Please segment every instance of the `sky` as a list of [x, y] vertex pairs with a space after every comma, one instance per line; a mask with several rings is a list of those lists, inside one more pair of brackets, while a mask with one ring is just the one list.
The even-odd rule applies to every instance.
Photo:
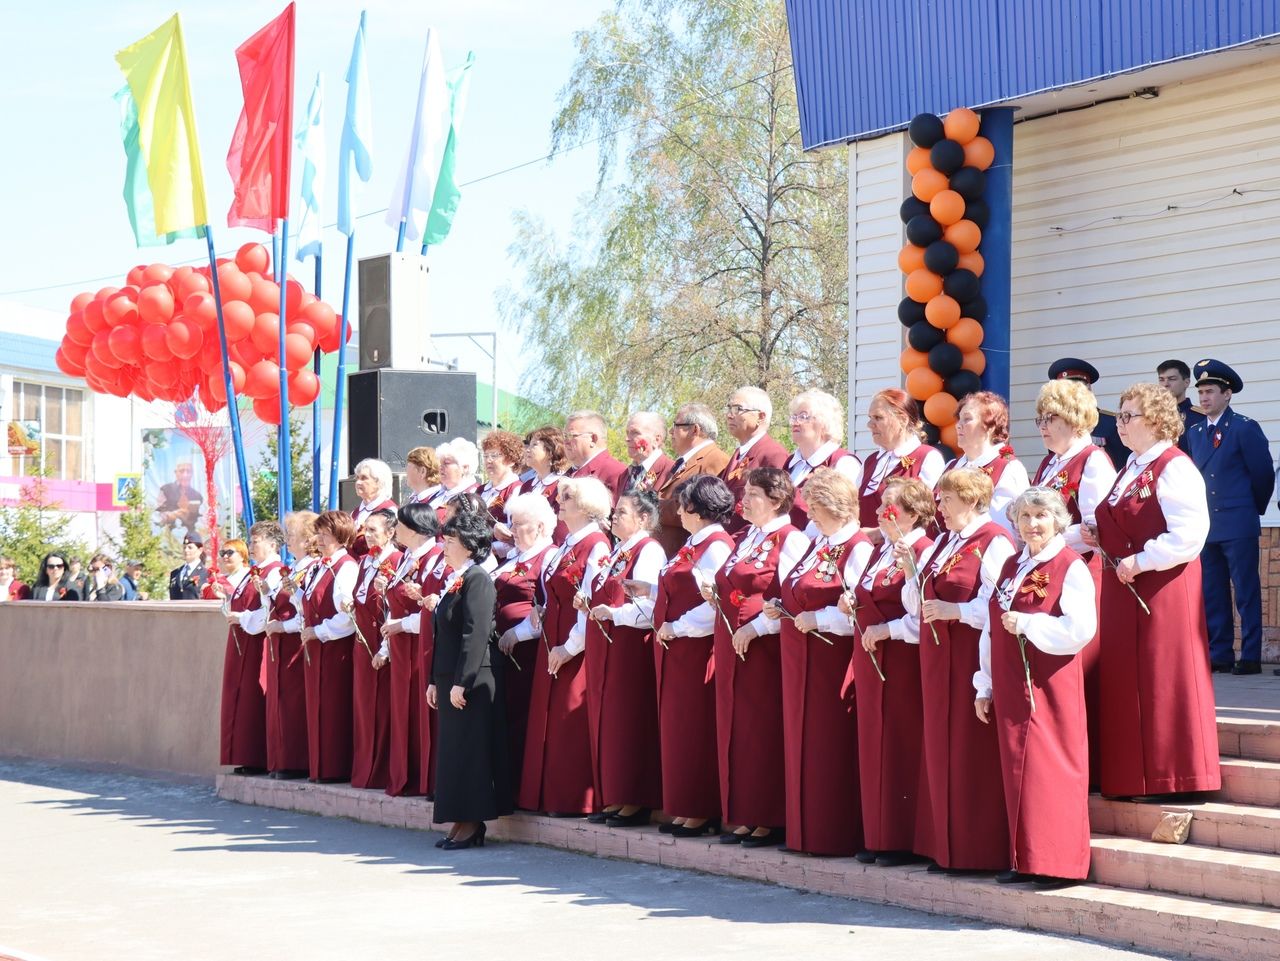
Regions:
[[[373, 175], [354, 201], [359, 214], [386, 208], [408, 145], [428, 27], [436, 29], [449, 68], [476, 54], [458, 152], [459, 180], [487, 179], [465, 188], [450, 238], [427, 255], [431, 271], [430, 312], [433, 333], [499, 330], [498, 386], [514, 390], [524, 370], [519, 336], [500, 319], [495, 292], [518, 276], [507, 250], [514, 238], [513, 213], [526, 208], [564, 236], [578, 200], [595, 183], [595, 148], [582, 148], [511, 172], [487, 176], [548, 154], [557, 93], [567, 80], [574, 60], [573, 32], [587, 28], [612, 5], [606, 0], [470, 0], [450, 4], [404, 0], [297, 0], [295, 131], [302, 122], [317, 72], [323, 75], [327, 178], [321, 213], [325, 225], [336, 221], [337, 153], [346, 98], [345, 74], [361, 9], [367, 9], [367, 58], [373, 108]], [[206, 260], [205, 241], [183, 240], [168, 247], [136, 249], [121, 196], [124, 160], [113, 94], [124, 84], [113, 54], [156, 28], [176, 11], [182, 15], [210, 211], [218, 253], [232, 252], [244, 242], [271, 242], [263, 232], [225, 226], [232, 193], [224, 158], [242, 103], [234, 50], [285, 7], [282, 2], [118, 0], [108, 5], [82, 0], [52, 0], [46, 3], [7, 3], [2, 28], [6, 56], [0, 60], [0, 112], [7, 135], [0, 162], [0, 299], [61, 312], [77, 292], [119, 283], [134, 264]], [[324, 231], [323, 299], [340, 305], [346, 238], [333, 226]], [[356, 259], [393, 251], [396, 233], [379, 214], [359, 220], [355, 248]], [[489, 381], [491, 361], [463, 338], [438, 340], [439, 352]], [[301, 161], [294, 151], [291, 233], [300, 219]], [[314, 263], [291, 260], [290, 271], [312, 289]]]

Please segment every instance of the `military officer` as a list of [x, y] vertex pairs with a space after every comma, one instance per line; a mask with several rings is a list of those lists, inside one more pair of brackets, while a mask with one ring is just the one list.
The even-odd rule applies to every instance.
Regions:
[[183, 550], [184, 564], [170, 572], [169, 581], [169, 600], [201, 600], [203, 588], [210, 581], [210, 574], [203, 561], [202, 555], [203, 541], [197, 533], [189, 532], [183, 540]]
[[[1099, 417], [1091, 438], [1093, 443], [1104, 450], [1117, 470], [1123, 470], [1127, 463], [1129, 451], [1120, 440], [1114, 412], [1099, 407], [1098, 411]], [[1078, 358], [1061, 358], [1053, 363], [1048, 370], [1048, 380], [1066, 379], [1077, 380], [1091, 389], [1101, 375], [1092, 364]]]
[[[1209, 538], [1201, 554], [1205, 608], [1212, 670], [1240, 675], [1260, 673], [1262, 621], [1259, 563], [1260, 515], [1266, 512], [1275, 481], [1267, 439], [1258, 423], [1229, 407], [1233, 396], [1243, 390], [1243, 381], [1231, 367], [1212, 358], [1194, 364], [1195, 381], [1205, 418], [1190, 430], [1189, 452], [1204, 477], [1211, 522]], [[1241, 624], [1242, 645], [1239, 661], [1234, 660], [1234, 627], [1231, 598], [1233, 589]]]
[[1183, 423], [1184, 430], [1178, 445], [1185, 453], [1189, 453], [1189, 436], [1191, 427], [1205, 419], [1204, 410], [1193, 403], [1187, 395], [1191, 382], [1190, 368], [1180, 359], [1170, 359], [1159, 364], [1156, 370], [1159, 383], [1174, 395]]

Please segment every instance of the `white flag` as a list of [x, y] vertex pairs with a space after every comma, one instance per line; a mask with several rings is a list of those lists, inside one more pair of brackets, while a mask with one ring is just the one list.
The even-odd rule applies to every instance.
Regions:
[[303, 168], [301, 184], [301, 193], [303, 208], [296, 259], [301, 261], [310, 256], [319, 256], [321, 252], [321, 229], [320, 202], [324, 187], [324, 140], [322, 114], [323, 87], [321, 74], [317, 74], [314, 89], [308, 104], [307, 117], [302, 128], [297, 132], [295, 140], [303, 155]]
[[443, 62], [434, 30], [430, 29], [428, 33], [416, 112], [407, 155], [388, 209], [387, 224], [398, 228], [402, 220], [407, 222], [406, 237], [415, 242], [422, 236], [433, 201], [451, 121], [451, 106]]

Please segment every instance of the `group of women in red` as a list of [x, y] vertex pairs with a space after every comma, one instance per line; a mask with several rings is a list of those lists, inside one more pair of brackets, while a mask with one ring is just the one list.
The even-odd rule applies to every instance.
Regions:
[[[653, 536], [661, 513], [654, 485], [569, 475], [563, 434], [548, 426], [523, 439], [495, 430], [482, 445], [488, 484], [456, 482], [478, 459], [466, 441], [413, 452], [415, 501], [393, 514], [386, 465], [367, 461], [356, 515], [292, 515], [287, 524], [296, 571], [280, 566], [275, 524], [257, 525], [249, 538], [256, 568], [231, 601], [223, 763], [413, 795], [434, 793], [435, 712], [423, 693], [432, 650], [431, 616], [452, 573], [438, 543], [439, 521], [454, 511], [488, 515], [494, 535], [485, 567], [494, 583], [495, 676], [503, 711], [506, 772], [517, 808], [629, 827], [648, 825], [662, 811], [660, 830], [680, 838], [719, 834], [720, 843], [840, 856], [885, 866], [932, 860], [931, 871], [997, 873], [998, 881], [1052, 886], [1086, 877], [1089, 865], [1088, 793], [1130, 797], [1216, 790], [1220, 785], [1198, 558], [1208, 527], [1203, 480], [1175, 444], [1183, 425], [1172, 395], [1156, 385], [1137, 384], [1120, 397], [1119, 434], [1134, 453], [1118, 476], [1087, 439], [1099, 413], [1086, 385], [1059, 379], [1042, 388], [1035, 417], [1048, 450], [1032, 480], [1008, 446], [1008, 408], [994, 393], [973, 393], [961, 405], [956, 433], [963, 453], [948, 463], [924, 442], [916, 403], [898, 389], [877, 393], [867, 417], [877, 450], [864, 462], [824, 437], [840, 404], [811, 390], [791, 402], [791, 435], [808, 444], [782, 465], [731, 471], [756, 438], [748, 438], [721, 475], [694, 474], [671, 492], [687, 541], [670, 557]], [[234, 733], [249, 671], [264, 674], [265, 749], [254, 755]], [[429, 483], [445, 459], [461, 466], [444, 488]]]

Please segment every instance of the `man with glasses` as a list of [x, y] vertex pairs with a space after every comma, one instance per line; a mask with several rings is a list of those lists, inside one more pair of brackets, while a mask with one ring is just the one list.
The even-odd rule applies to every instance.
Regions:
[[632, 462], [626, 469], [616, 496], [644, 491], [656, 491], [661, 487], [674, 463], [663, 450], [666, 437], [665, 419], [660, 415], [650, 411], [632, 413], [627, 422], [626, 429], [627, 450]]
[[688, 533], [680, 522], [678, 512], [678, 498], [674, 493], [682, 482], [700, 474], [720, 475], [728, 462], [728, 455], [715, 444], [719, 431], [714, 414], [708, 406], [698, 403], [688, 403], [678, 409], [672, 423], [671, 436], [672, 450], [676, 458], [664, 483], [658, 489], [659, 499], [660, 525], [655, 535], [669, 557], [674, 555], [688, 538]]
[[572, 467], [565, 474], [576, 479], [591, 477], [599, 479], [610, 492], [611, 498], [615, 499], [627, 468], [607, 451], [607, 428], [603, 417], [595, 411], [576, 411], [567, 417], [564, 432], [566, 454]]
[[768, 433], [772, 415], [772, 402], [767, 392], [755, 386], [743, 386], [732, 394], [725, 409], [728, 431], [739, 443], [720, 475], [729, 487], [735, 499], [735, 513], [724, 528], [734, 536], [747, 525], [741, 514], [743, 494], [747, 475], [756, 468], [784, 468], [788, 458], [788, 451]]
[[199, 535], [193, 532], [187, 534], [183, 541], [183, 550], [184, 564], [171, 572], [169, 580], [169, 600], [199, 600], [205, 585], [209, 582], [210, 574], [202, 559], [203, 542]]

